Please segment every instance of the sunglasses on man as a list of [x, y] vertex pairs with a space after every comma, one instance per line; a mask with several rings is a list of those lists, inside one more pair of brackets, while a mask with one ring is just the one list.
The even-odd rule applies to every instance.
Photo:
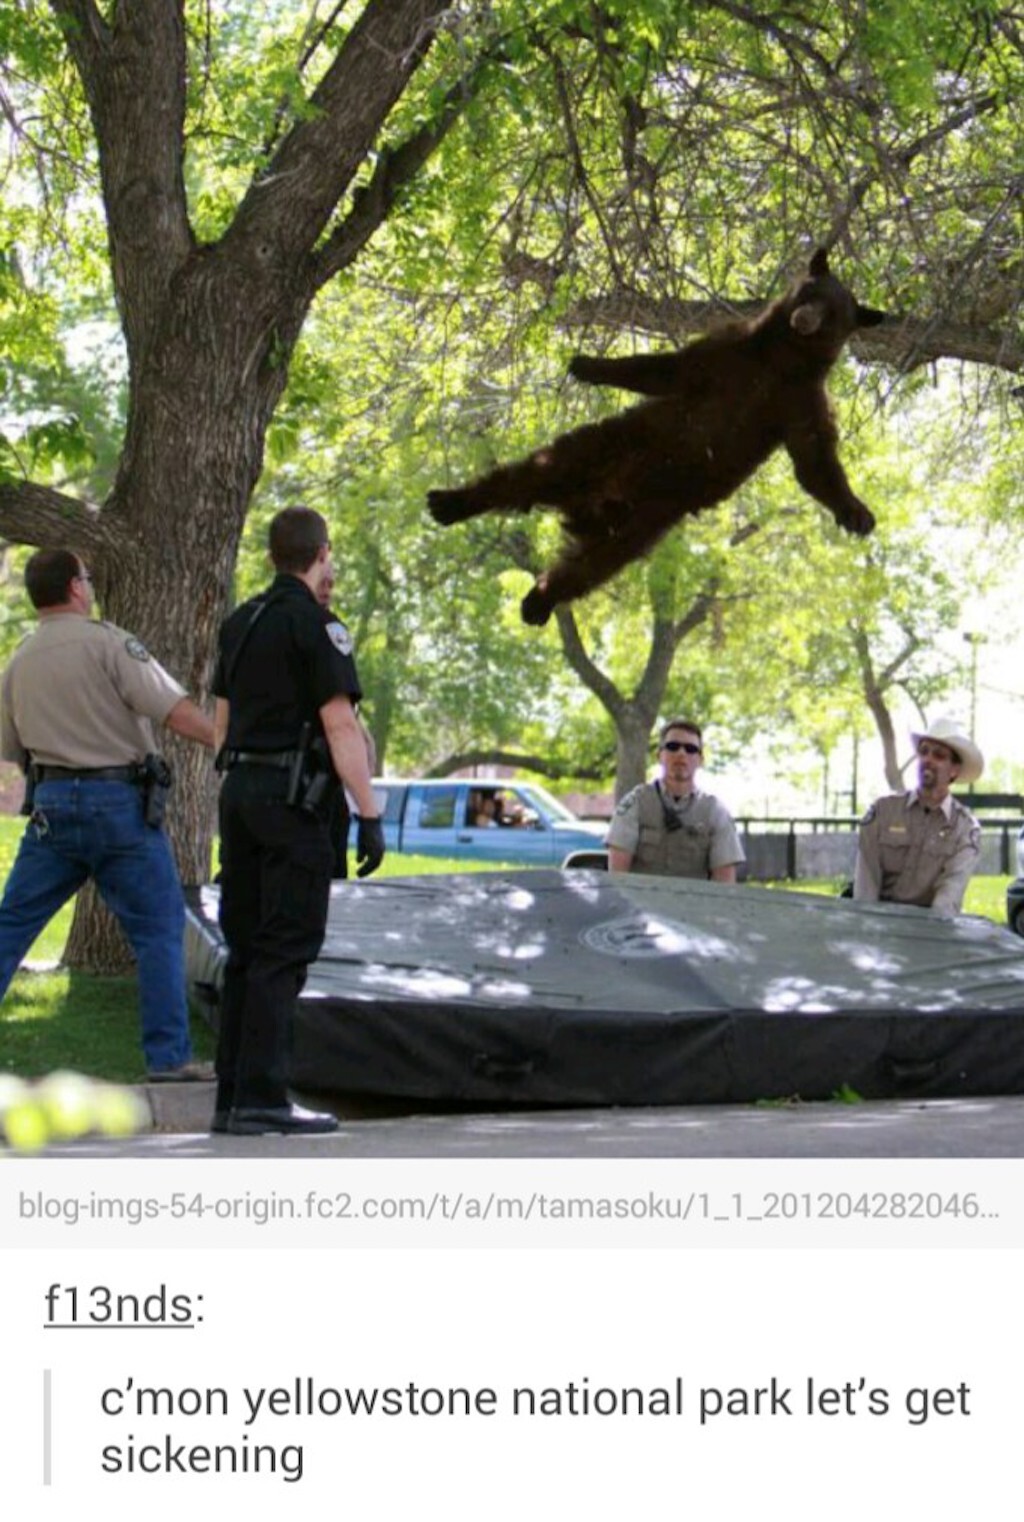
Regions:
[[689, 755], [697, 755], [701, 753], [701, 746], [693, 742], [688, 742], [673, 740], [663, 742], [661, 749], [673, 754], [682, 751]]

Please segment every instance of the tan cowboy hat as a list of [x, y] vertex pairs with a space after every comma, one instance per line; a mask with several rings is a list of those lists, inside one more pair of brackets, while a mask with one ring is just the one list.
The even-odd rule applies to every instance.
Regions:
[[982, 752], [964, 732], [959, 724], [951, 718], [938, 718], [931, 726], [920, 731], [911, 731], [911, 740], [916, 749], [921, 740], [929, 739], [948, 747], [960, 759], [960, 769], [956, 782], [970, 784], [979, 779], [984, 769], [984, 758]]

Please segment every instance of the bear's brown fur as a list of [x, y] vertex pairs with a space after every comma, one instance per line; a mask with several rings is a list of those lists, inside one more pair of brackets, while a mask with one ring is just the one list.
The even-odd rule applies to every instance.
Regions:
[[652, 398], [612, 418], [565, 433], [523, 461], [496, 470], [462, 488], [429, 492], [429, 511], [440, 524], [453, 524], [492, 510], [528, 511], [537, 504], [560, 508], [567, 541], [556, 564], [541, 575], [521, 606], [527, 624], [544, 625], [555, 605], [587, 594], [651, 548], [677, 520], [725, 500], [781, 445], [789, 452], [799, 484], [832, 512], [840, 526], [861, 536], [872, 532], [874, 516], [852, 491], [836, 452], [837, 435], [825, 387], [826, 377], [852, 331], [881, 322], [886, 314], [861, 306], [844, 285], [829, 272], [827, 251], [817, 250], [803, 279], [756, 317], [728, 325], [675, 352], [620, 358], [574, 358], [569, 371], [579, 381], [615, 385]]

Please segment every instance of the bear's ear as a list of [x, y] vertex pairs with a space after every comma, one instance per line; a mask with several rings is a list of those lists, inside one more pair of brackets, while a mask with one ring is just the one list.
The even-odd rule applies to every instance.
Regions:
[[811, 259], [808, 267], [810, 276], [818, 278], [829, 274], [828, 261], [828, 251], [824, 248], [818, 248]]
[[856, 327], [872, 327], [885, 321], [887, 316], [885, 312], [864, 306], [858, 303], [856, 307]]

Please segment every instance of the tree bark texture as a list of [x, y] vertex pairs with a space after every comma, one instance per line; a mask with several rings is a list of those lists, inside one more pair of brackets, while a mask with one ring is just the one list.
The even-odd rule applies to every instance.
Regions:
[[[99, 507], [29, 483], [0, 485], [0, 531], [18, 543], [67, 545], [88, 560], [103, 617], [135, 634], [201, 705], [208, 705], [217, 630], [228, 604], [240, 536], [262, 464], [266, 431], [286, 383], [293, 348], [317, 292], [385, 219], [403, 180], [401, 168], [351, 209], [359, 237], [335, 216], [391, 110], [422, 61], [449, 0], [370, 0], [313, 95], [314, 110], [285, 134], [265, 170], [254, 179], [218, 243], [200, 245], [190, 227], [184, 177], [186, 50], [182, 0], [123, 0], [103, 14], [92, 0], [50, 0], [84, 89], [97, 143], [113, 280], [129, 361], [129, 401], [123, 450], [110, 498]], [[212, 821], [210, 756], [166, 731], [160, 739], [176, 774], [168, 821], [184, 882], [208, 879]], [[113, 971], [127, 965], [126, 947], [94, 894], [80, 895], [68, 956], [74, 965]], [[407, 173], [420, 163], [413, 151]]]
[[885, 695], [893, 683], [897, 670], [919, 646], [919, 642], [910, 635], [902, 652], [880, 673], [875, 669], [867, 636], [862, 629], [853, 632], [854, 645], [860, 670], [863, 695], [876, 727], [882, 747], [886, 782], [893, 792], [901, 791], [904, 785], [898, 758], [895, 730]]
[[607, 711], [615, 727], [616, 741], [615, 795], [617, 800], [646, 780], [649, 764], [651, 734], [663, 706], [676, 653], [686, 637], [704, 622], [714, 609], [716, 602], [715, 589], [709, 588], [694, 599], [685, 614], [680, 619], [654, 618], [647, 663], [634, 690], [628, 697], [597, 667], [584, 648], [571, 607], [559, 604], [554, 611], [564, 654], [570, 666]]

